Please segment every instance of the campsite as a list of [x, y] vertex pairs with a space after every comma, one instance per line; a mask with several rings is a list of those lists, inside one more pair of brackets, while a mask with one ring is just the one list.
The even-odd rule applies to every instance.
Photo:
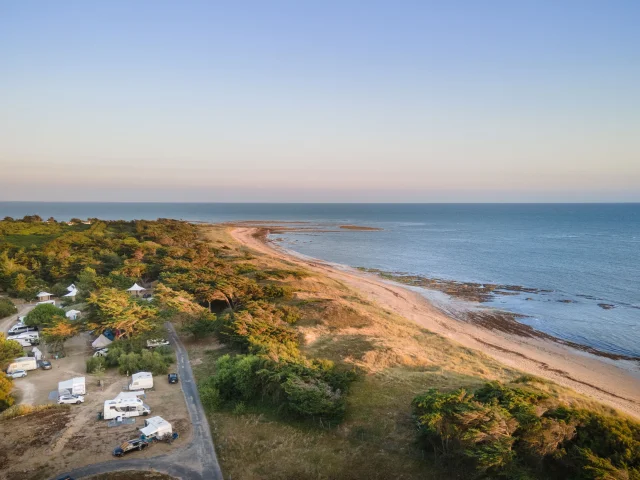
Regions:
[[[131, 423], [125, 423], [118, 426], [109, 426], [109, 420], [98, 420], [98, 413], [103, 411], [105, 401], [116, 399], [121, 392], [126, 392], [132, 378], [118, 374], [117, 370], [108, 370], [100, 375], [86, 374], [86, 360], [92, 357], [95, 351], [92, 345], [99, 337], [83, 331], [65, 342], [65, 357], [56, 359], [45, 357], [53, 364], [50, 370], [35, 369], [28, 372], [28, 376], [14, 381], [17, 404], [30, 405], [42, 410], [29, 415], [3, 420], [0, 426], [3, 434], [0, 438], [0, 470], [10, 477], [32, 480], [49, 478], [51, 473], [102, 461], [119, 461], [112, 454], [114, 448], [124, 442], [141, 436], [140, 429], [145, 427], [144, 420], [159, 416], [171, 424], [173, 431], [178, 433], [181, 441], [190, 440], [191, 428], [181, 389], [169, 383], [165, 374], [154, 377], [153, 388], [143, 392], [143, 402], [151, 407], [150, 416], [130, 418]], [[55, 404], [59, 388], [67, 386], [76, 393], [80, 393], [80, 378], [84, 378], [85, 403], [51, 408], [47, 407]], [[150, 448], [134, 453], [136, 457], [147, 458], [171, 451], [172, 445], [157, 441]], [[6, 332], [18, 316], [2, 321], [2, 331]], [[23, 446], [18, 450], [14, 449], [17, 444]]]

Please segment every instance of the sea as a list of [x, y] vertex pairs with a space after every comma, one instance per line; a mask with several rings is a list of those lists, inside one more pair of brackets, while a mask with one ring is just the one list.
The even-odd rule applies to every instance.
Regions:
[[[19, 217], [32, 214], [64, 220], [95, 217], [109, 220], [169, 218], [207, 222], [254, 221], [281, 222], [307, 222], [320, 228], [276, 234], [279, 245], [299, 254], [346, 266], [370, 268], [455, 281], [517, 285], [542, 291], [497, 296], [486, 305], [522, 315], [519, 321], [557, 337], [616, 354], [640, 356], [640, 204], [398, 204], [136, 203], [60, 203], [0, 202], [0, 217]], [[339, 225], [355, 225], [379, 228], [375, 231], [339, 229]]]

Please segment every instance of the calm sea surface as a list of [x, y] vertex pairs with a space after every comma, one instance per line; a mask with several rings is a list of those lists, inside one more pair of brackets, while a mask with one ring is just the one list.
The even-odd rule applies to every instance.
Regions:
[[[279, 236], [285, 247], [306, 255], [337, 263], [463, 281], [512, 284], [553, 291], [546, 293], [498, 297], [492, 305], [526, 315], [522, 321], [548, 333], [616, 353], [640, 355], [640, 204], [308, 204], [228, 204], [54, 203], [0, 202], [0, 217], [32, 214], [59, 219], [96, 217], [106, 219], [155, 219], [160, 217], [214, 222], [240, 220], [308, 221], [325, 225], [352, 224], [380, 227], [382, 231], [342, 231], [334, 233], [293, 233]], [[598, 303], [612, 304], [614, 308], [605, 311]]]

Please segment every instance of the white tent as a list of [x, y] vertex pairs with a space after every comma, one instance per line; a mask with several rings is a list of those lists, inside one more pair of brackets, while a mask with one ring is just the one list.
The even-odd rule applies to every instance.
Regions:
[[145, 427], [139, 429], [146, 438], [156, 438], [161, 439], [172, 434], [172, 425], [161, 417], [157, 416], [144, 420]]
[[62, 296], [64, 297], [75, 297], [77, 295], [78, 291], [78, 290], [74, 288], [74, 289], [68, 291], [70, 292], [64, 295]]
[[112, 341], [110, 340], [105, 336], [101, 334], [93, 343], [92, 341], [92, 347], [95, 349], [99, 349], [107, 347], [108, 345], [112, 343]]
[[146, 290], [146, 289], [140, 286], [136, 283], [133, 283], [135, 284], [126, 291], [134, 292], [138, 292]]
[[65, 314], [66, 317], [71, 320], [76, 320], [78, 317], [82, 312], [81, 311], [72, 309], [72, 310], [67, 311]]
[[146, 397], [144, 390], [140, 390], [138, 391], [122, 392], [117, 395], [114, 400], [117, 401], [127, 399], [142, 397]]
[[66, 395], [77, 394], [84, 395], [86, 392], [85, 377], [76, 377], [69, 380], [59, 382], [58, 387], [58, 395]]
[[77, 290], [75, 284], [72, 283], [72, 284], [67, 287], [67, 290], [70, 292]]
[[33, 347], [32, 352], [34, 358], [38, 361], [42, 359], [42, 353], [37, 347]]

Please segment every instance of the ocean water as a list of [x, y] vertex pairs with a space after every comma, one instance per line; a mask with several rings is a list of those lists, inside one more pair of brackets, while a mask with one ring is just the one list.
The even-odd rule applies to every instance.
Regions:
[[[93, 217], [108, 219], [155, 219], [160, 217], [214, 222], [240, 220], [305, 221], [328, 227], [344, 224], [355, 224], [381, 228], [381, 231], [298, 232], [276, 235], [284, 246], [302, 254], [337, 263], [453, 280], [519, 285], [552, 291], [547, 293], [498, 296], [490, 305], [525, 315], [521, 321], [550, 334], [615, 353], [640, 356], [640, 204], [253, 204], [53, 203], [0, 202], [0, 217], [9, 216], [19, 217], [36, 213], [45, 218], [52, 216], [60, 220]], [[614, 308], [604, 310], [598, 303], [611, 304]]]

